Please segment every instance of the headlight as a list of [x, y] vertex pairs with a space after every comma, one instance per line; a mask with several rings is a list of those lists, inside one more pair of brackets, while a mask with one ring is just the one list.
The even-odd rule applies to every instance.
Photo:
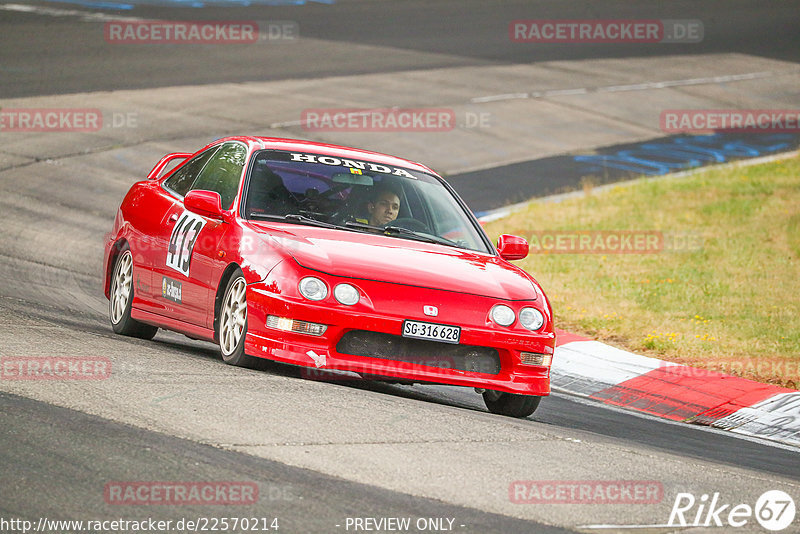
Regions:
[[513, 310], [509, 307], [505, 305], [495, 305], [492, 309], [490, 315], [492, 320], [499, 325], [504, 326], [509, 326], [513, 323], [515, 319], [515, 315]]
[[334, 289], [334, 296], [339, 303], [346, 305], [353, 305], [358, 303], [360, 297], [359, 292], [354, 286], [344, 283], [340, 283]]
[[316, 301], [322, 300], [328, 296], [328, 290], [326, 284], [321, 279], [314, 277], [305, 277], [299, 281], [299, 290], [302, 295], [309, 300]]
[[521, 310], [519, 314], [519, 320], [521, 325], [527, 329], [534, 331], [538, 330], [544, 325], [544, 317], [540, 311], [535, 308], [527, 307]]

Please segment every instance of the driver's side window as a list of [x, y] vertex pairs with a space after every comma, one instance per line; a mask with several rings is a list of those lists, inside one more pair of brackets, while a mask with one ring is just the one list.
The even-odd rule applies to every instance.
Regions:
[[180, 167], [163, 183], [164, 188], [182, 198], [190, 189], [196, 178], [219, 147], [213, 147], [198, 155], [191, 160]]
[[222, 208], [226, 210], [230, 209], [238, 191], [247, 155], [247, 149], [243, 144], [236, 142], [230, 142], [222, 145], [204, 167], [191, 187], [191, 190], [205, 190], [214, 191], [220, 194]]

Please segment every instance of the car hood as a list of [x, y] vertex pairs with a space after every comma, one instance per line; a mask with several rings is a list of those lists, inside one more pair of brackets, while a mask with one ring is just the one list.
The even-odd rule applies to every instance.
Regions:
[[539, 295], [532, 282], [525, 272], [496, 256], [457, 248], [421, 242], [408, 239], [348, 231], [282, 223], [265, 223], [249, 221], [250, 226], [262, 236], [291, 256], [303, 267], [337, 276], [409, 285], [478, 295], [509, 300], [534, 300]]

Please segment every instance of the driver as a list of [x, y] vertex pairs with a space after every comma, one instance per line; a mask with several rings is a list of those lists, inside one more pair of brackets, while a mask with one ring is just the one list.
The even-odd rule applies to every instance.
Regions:
[[387, 186], [379, 186], [373, 194], [367, 205], [367, 209], [369, 216], [369, 224], [375, 226], [385, 226], [397, 219], [400, 207], [400, 197], [397, 191]]

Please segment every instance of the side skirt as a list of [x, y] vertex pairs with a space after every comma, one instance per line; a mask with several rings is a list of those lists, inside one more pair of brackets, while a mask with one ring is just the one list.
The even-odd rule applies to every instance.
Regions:
[[210, 329], [191, 324], [164, 316], [141, 310], [134, 307], [131, 311], [131, 317], [144, 323], [180, 333], [196, 339], [214, 342], [214, 331]]

